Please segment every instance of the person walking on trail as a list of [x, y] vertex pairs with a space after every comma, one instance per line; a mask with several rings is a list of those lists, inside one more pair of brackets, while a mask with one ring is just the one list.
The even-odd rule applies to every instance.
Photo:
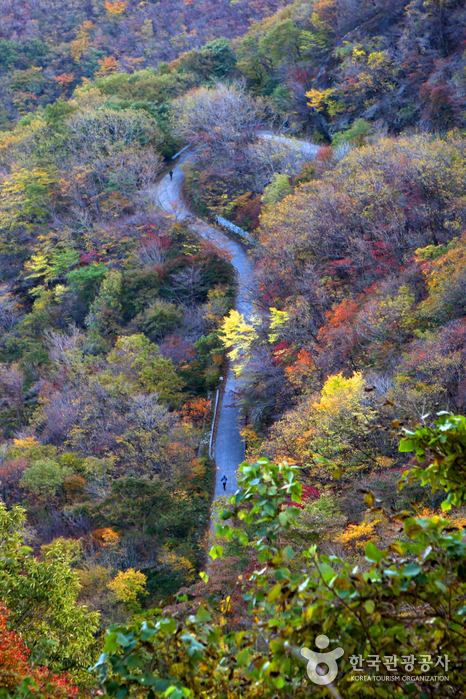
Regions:
[[173, 178], [173, 174], [174, 174], [173, 170], [171, 170], [169, 171], [170, 179], [171, 181]]
[[222, 485], [223, 483], [224, 491], [226, 491], [226, 484], [228, 480], [228, 479], [224, 474], [221, 480]]

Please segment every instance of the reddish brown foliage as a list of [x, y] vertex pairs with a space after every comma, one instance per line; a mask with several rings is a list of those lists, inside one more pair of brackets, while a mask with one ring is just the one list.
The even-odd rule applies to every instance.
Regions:
[[203, 426], [206, 418], [211, 410], [211, 402], [202, 397], [197, 397], [188, 401], [183, 405], [182, 410], [183, 415], [185, 416], [197, 426]]
[[69, 699], [78, 695], [78, 689], [72, 685], [68, 677], [64, 675], [55, 675], [46, 667], [33, 667], [28, 660], [30, 653], [22, 641], [20, 635], [8, 629], [8, 610], [0, 602], [0, 686], [6, 689], [10, 694], [14, 694], [23, 681], [27, 679], [31, 681], [29, 688], [30, 696], [42, 699]]
[[8, 460], [0, 466], [0, 490], [3, 501], [9, 506], [19, 503], [24, 495], [24, 490], [20, 484], [21, 479], [24, 472], [27, 467], [27, 461], [23, 459]]

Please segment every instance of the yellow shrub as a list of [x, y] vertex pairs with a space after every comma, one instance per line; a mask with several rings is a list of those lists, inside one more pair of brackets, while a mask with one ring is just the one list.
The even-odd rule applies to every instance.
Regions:
[[176, 554], [176, 553], [165, 548], [163, 555], [163, 560], [165, 564], [170, 566], [172, 570], [181, 573], [188, 581], [192, 581], [195, 576], [195, 572], [194, 567], [189, 560], [184, 556]]
[[147, 577], [142, 573], [131, 568], [124, 572], [119, 572], [115, 578], [108, 584], [108, 588], [114, 592], [119, 600], [128, 604], [134, 604], [137, 600], [138, 594], [147, 594], [146, 585]]
[[336, 540], [349, 550], [353, 549], [364, 550], [368, 541], [375, 542], [379, 541], [380, 537], [377, 530], [383, 522], [383, 517], [379, 515], [375, 516], [368, 512], [361, 523], [356, 525], [350, 525], [342, 532], [336, 536]]

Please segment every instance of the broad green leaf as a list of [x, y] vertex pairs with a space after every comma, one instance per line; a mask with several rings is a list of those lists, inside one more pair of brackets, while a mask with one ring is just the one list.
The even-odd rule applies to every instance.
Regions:
[[223, 547], [219, 545], [216, 545], [218, 546], [214, 546], [210, 551], [209, 554], [213, 560], [215, 560], [223, 555]]
[[242, 666], [243, 667], [249, 664], [250, 660], [250, 653], [245, 649], [238, 651], [236, 657], [238, 665]]
[[292, 547], [291, 546], [287, 546], [284, 550], [284, 554], [287, 559], [290, 560], [294, 557], [295, 554]]
[[378, 563], [389, 553], [385, 550], [379, 550], [372, 542], [368, 542], [366, 546], [365, 552], [365, 556], [368, 561]]
[[335, 576], [335, 572], [333, 568], [329, 565], [325, 563], [318, 566], [320, 572], [324, 581], [328, 582]]
[[410, 452], [414, 451], [415, 447], [415, 442], [411, 439], [402, 439], [400, 442], [399, 447], [399, 451], [402, 452]]
[[199, 622], [203, 623], [210, 622], [212, 618], [212, 617], [209, 611], [202, 605], [200, 605], [197, 611], [196, 616], [196, 620]]
[[153, 686], [153, 690], [156, 692], [165, 692], [170, 685], [171, 687], [171, 682], [167, 680], [161, 679], [157, 679], [159, 680], [156, 680]]
[[169, 619], [165, 618], [161, 620], [160, 619], [159, 625], [161, 630], [169, 634], [174, 633], [176, 630], [176, 623], [174, 619]]
[[411, 564], [406, 565], [403, 570], [403, 575], [404, 575], [408, 577], [414, 577], [418, 575], [421, 571], [423, 569], [418, 564], [414, 563], [409, 563]]
[[288, 518], [287, 513], [282, 511], [282, 512], [279, 513], [279, 518], [280, 524], [285, 528], [288, 523], [289, 519]]

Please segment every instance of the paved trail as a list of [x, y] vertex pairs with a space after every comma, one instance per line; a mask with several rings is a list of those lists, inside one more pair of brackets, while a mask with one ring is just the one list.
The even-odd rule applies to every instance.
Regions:
[[[193, 229], [201, 236], [213, 240], [229, 251], [237, 275], [238, 289], [235, 308], [247, 320], [252, 316], [253, 310], [254, 284], [253, 265], [244, 248], [216, 228], [207, 224], [200, 218], [193, 216], [183, 201], [182, 194], [184, 175], [181, 166], [193, 156], [186, 152], [173, 167], [173, 179], [167, 174], [153, 190], [154, 202], [165, 212], [172, 215], [178, 220], [189, 218]], [[233, 495], [237, 489], [236, 472], [239, 465], [244, 459], [245, 445], [240, 433], [242, 422], [235, 400], [235, 394], [240, 384], [230, 367], [226, 382], [223, 398], [218, 408], [218, 426], [214, 449], [214, 456], [217, 468], [217, 473], [214, 497], [216, 499], [222, 495]], [[288, 139], [269, 133], [263, 133], [258, 136], [267, 140], [274, 139], [282, 143], [286, 143], [294, 148], [300, 148], [303, 154], [310, 158], [316, 157], [318, 147], [306, 142]], [[221, 480], [224, 474], [228, 479], [225, 493]]]
[[[159, 207], [166, 212], [173, 215], [179, 220], [190, 218], [191, 225], [199, 235], [213, 240], [229, 251], [237, 275], [238, 289], [235, 308], [247, 319], [251, 317], [253, 310], [253, 263], [249, 260], [246, 250], [217, 229], [207, 224], [201, 219], [193, 216], [184, 203], [182, 197], [184, 174], [181, 167], [191, 156], [187, 154], [181, 158], [173, 168], [173, 181], [167, 173], [154, 190], [154, 198]], [[235, 403], [235, 392], [240, 384], [230, 368], [226, 381], [224, 394], [218, 409], [218, 426], [214, 449], [214, 456], [217, 468], [217, 473], [214, 497], [215, 499], [222, 495], [233, 495], [237, 489], [236, 472], [239, 465], [244, 459], [245, 447], [240, 432], [242, 424], [238, 408]], [[224, 474], [228, 479], [225, 493], [221, 480]]]
[[299, 151], [303, 155], [309, 158], [316, 158], [319, 148], [320, 147], [308, 142], [275, 135], [271, 132], [264, 132], [258, 135], [260, 139], [267, 140], [271, 140], [285, 145], [289, 148]]

